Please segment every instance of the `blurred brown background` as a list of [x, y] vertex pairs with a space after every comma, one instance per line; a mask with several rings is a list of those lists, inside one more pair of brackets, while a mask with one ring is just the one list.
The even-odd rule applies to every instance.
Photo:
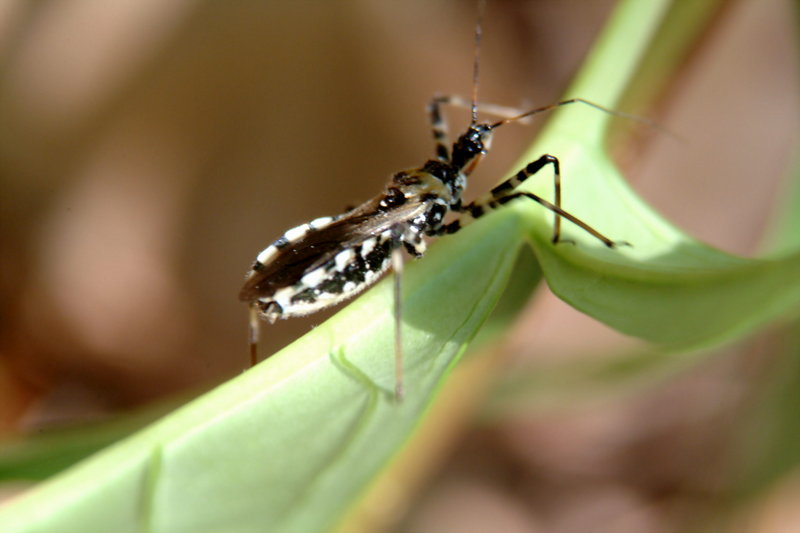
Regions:
[[[130, 408], [185, 389], [212, 386], [246, 367], [246, 308], [235, 299], [244, 274], [257, 253], [287, 228], [373, 196], [392, 172], [421, 163], [433, 153], [424, 106], [435, 92], [469, 95], [475, 2], [301, 2], [150, 0], [31, 2], [10, 0], [0, 4], [0, 291], [0, 432], [14, 432], [58, 420], [79, 421]], [[679, 507], [693, 498], [680, 488], [714, 492], [689, 476], [721, 447], [714, 422], [728, 421], [753, 367], [747, 361], [762, 359], [769, 341], [755, 341], [643, 396], [566, 413], [551, 412], [473, 434], [406, 523], [407, 531], [485, 531], [476, 516], [490, 517], [495, 531], [663, 531], [673, 524], [654, 502], [664, 498]], [[729, 1], [653, 117], [684, 141], [658, 135], [622, 154], [629, 179], [656, 208], [693, 236], [736, 254], [755, 254], [798, 141], [798, 66], [791, 1]], [[484, 29], [481, 81], [482, 100], [520, 107], [556, 101], [614, 5], [612, 1], [555, 0], [523, 1], [490, 1]], [[572, 357], [588, 348], [607, 351], [636, 345], [562, 305], [543, 290], [519, 322], [508, 348], [516, 360]], [[538, 124], [505, 129], [469, 187], [473, 195], [503, 177]], [[325, 318], [318, 315], [265, 328], [262, 353], [271, 353]], [[466, 123], [466, 112], [449, 112], [454, 132]]]

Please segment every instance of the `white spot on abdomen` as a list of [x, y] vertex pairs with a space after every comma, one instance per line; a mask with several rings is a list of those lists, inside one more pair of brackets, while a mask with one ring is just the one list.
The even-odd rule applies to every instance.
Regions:
[[274, 245], [270, 245], [261, 252], [259, 254], [256, 260], [263, 265], [268, 263], [267, 262], [277, 253], [277, 249]]
[[308, 231], [309, 227], [306, 223], [305, 225], [298, 226], [287, 231], [284, 236], [287, 240], [291, 242], [296, 240], [300, 238], [305, 235]]
[[362, 257], [366, 257], [375, 247], [376, 243], [376, 238], [371, 238], [366, 240], [362, 244], [361, 253]]
[[311, 221], [308, 225], [314, 230], [318, 230], [323, 228], [328, 225], [334, 220], [333, 217], [321, 217]]
[[323, 281], [328, 278], [328, 273], [322, 268], [318, 268], [304, 275], [301, 279], [301, 283], [307, 287], [313, 288]]
[[355, 257], [355, 253], [353, 249], [348, 248], [338, 253], [335, 258], [335, 263], [337, 271], [342, 271], [352, 262]]

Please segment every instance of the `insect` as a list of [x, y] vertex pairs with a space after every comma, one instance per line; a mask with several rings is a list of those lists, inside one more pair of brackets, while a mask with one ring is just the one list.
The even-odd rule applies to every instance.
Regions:
[[[395, 272], [394, 300], [396, 372], [395, 396], [399, 400], [403, 395], [401, 280], [403, 250], [415, 257], [421, 257], [426, 249], [426, 238], [455, 233], [473, 221], [515, 200], [524, 198], [532, 200], [554, 213], [553, 244], [561, 242], [561, 218], [569, 220], [611, 248], [621, 243], [610, 239], [561, 207], [560, 164], [557, 157], [547, 153], [466, 206], [461, 200], [470, 174], [489, 150], [494, 132], [503, 125], [568, 104], [581, 103], [612, 113], [616, 113], [586, 100], [576, 98], [514, 114], [495, 122], [479, 122], [477, 97], [481, 18], [480, 14], [475, 33], [475, 51], [471, 102], [452, 96], [435, 96], [429, 104], [428, 110], [435, 146], [435, 157], [426, 161], [421, 167], [400, 171], [392, 176], [381, 193], [344, 214], [316, 219], [289, 230], [257, 255], [238, 297], [250, 307], [249, 337], [251, 364], [257, 363], [259, 318], [269, 321], [313, 313], [352, 297], [374, 283], [391, 267]], [[443, 105], [467, 106], [472, 114], [467, 130], [451, 144], [442, 111]], [[517, 186], [549, 165], [554, 175], [554, 203], [532, 193], [518, 190]], [[498, 113], [509, 115], [505, 109], [498, 106], [482, 106]], [[457, 216], [451, 222], [444, 221], [449, 213]]]

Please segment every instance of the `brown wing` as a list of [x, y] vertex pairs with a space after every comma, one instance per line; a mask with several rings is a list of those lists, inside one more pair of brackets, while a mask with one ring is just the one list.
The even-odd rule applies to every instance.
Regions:
[[389, 210], [378, 209], [380, 197], [366, 203], [319, 230], [308, 230], [302, 237], [290, 242], [276, 251], [265, 264], [251, 270], [239, 295], [241, 301], [253, 301], [259, 298], [271, 296], [276, 290], [297, 284], [304, 275], [330, 261], [341, 251], [359, 245], [368, 239], [375, 237], [387, 230], [411, 220], [426, 210], [426, 205], [417, 200], [412, 200]]

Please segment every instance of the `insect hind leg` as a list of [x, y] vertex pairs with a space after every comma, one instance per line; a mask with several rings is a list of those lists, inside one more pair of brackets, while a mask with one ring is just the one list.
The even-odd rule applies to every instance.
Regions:
[[279, 304], [273, 301], [265, 302], [258, 300], [249, 302], [248, 342], [250, 357], [250, 366], [253, 367], [258, 363], [258, 346], [260, 338], [260, 317], [272, 323], [281, 317], [283, 310]]
[[257, 302], [251, 302], [249, 306], [248, 340], [250, 359], [250, 366], [253, 367], [258, 363], [258, 348], [260, 333], [259, 311]]

